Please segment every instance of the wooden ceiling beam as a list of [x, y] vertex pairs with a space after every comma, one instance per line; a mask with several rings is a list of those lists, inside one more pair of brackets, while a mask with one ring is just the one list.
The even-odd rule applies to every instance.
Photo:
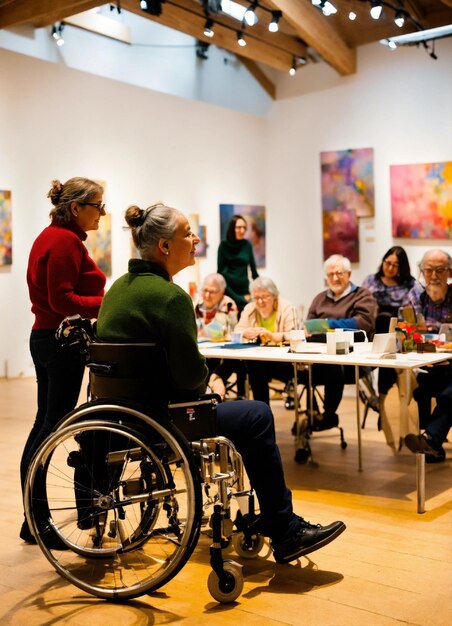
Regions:
[[356, 50], [349, 48], [343, 39], [328, 21], [321, 11], [312, 5], [310, 0], [267, 0], [274, 9], [281, 10], [285, 19], [308, 46], [312, 47], [330, 65], [340, 74], [346, 76], [356, 72]]
[[4, 4], [0, 7], [0, 30], [17, 24], [30, 23], [38, 27], [48, 25], [62, 20], [66, 17], [79, 13], [102, 4], [102, 0], [28, 0], [23, 2], [17, 1]]
[[289, 71], [293, 61], [293, 55], [253, 37], [251, 30], [247, 31], [244, 35], [248, 44], [244, 47], [239, 46], [237, 42], [237, 31], [219, 24], [215, 24], [215, 34], [213, 38], [206, 37], [203, 32], [206, 19], [205, 15], [199, 15], [169, 2], [162, 5], [162, 12], [161, 16], [155, 16], [141, 10], [136, 0], [122, 0], [120, 5], [123, 9], [189, 35], [204, 42], [223, 48], [234, 54], [238, 54], [253, 61], [257, 61], [281, 71]]
[[[267, 26], [259, 22], [252, 27], [245, 28], [244, 32], [252, 34], [256, 38], [266, 42], [271, 45], [290, 53], [296, 57], [306, 56], [307, 52], [306, 45], [297, 38], [279, 31], [275, 33], [270, 33]], [[166, 1], [202, 16], [204, 21], [207, 19], [202, 6], [198, 0], [168, 0]], [[221, 24], [236, 30], [241, 30], [241, 25], [237, 20], [228, 16], [224, 13], [214, 14], [213, 13], [208, 16], [217, 24]], [[162, 10], [165, 11], [165, 5], [162, 5]]]

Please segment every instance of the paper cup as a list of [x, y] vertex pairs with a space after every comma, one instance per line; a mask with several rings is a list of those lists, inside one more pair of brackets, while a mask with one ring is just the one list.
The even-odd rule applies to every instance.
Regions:
[[299, 330], [294, 330], [290, 331], [289, 336], [290, 347], [290, 351], [295, 353], [301, 351], [306, 342], [305, 331], [301, 329]]

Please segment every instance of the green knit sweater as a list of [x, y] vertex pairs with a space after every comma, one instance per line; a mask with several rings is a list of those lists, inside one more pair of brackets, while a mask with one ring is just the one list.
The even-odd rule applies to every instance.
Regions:
[[204, 357], [199, 353], [197, 342], [197, 329], [192, 301], [184, 290], [172, 282], [164, 269], [156, 264], [139, 259], [130, 259], [129, 264], [129, 272], [115, 281], [104, 297], [97, 321], [97, 335], [101, 341], [120, 342], [155, 342], [166, 351], [170, 373], [171, 385], [176, 392], [185, 391], [204, 394], [208, 372]]

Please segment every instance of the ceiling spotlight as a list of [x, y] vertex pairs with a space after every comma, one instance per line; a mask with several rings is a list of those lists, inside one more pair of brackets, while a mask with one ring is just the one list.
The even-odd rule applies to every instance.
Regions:
[[327, 0], [326, 1], [322, 1], [320, 7], [321, 5], [322, 13], [326, 16], [328, 16], [337, 13], [337, 9], [332, 3]]
[[354, 21], [356, 19], [357, 15], [354, 11], [350, 11], [348, 15], [349, 20]]
[[294, 63], [291, 68], [290, 67], [289, 74], [290, 76], [294, 76], [296, 73], [296, 65], [294, 60]]
[[207, 52], [211, 44], [198, 40], [196, 46], [196, 57], [202, 60], [207, 60], [208, 58]]
[[160, 16], [162, 12], [162, 4], [166, 0], [140, 0], [140, 8], [145, 11], [152, 15], [156, 16]]
[[317, 7], [321, 6], [322, 2], [322, 0], [311, 0], [311, 1], [314, 6], [319, 6]]
[[383, 8], [382, 4], [377, 0], [372, 0], [370, 12], [371, 17], [375, 20], [377, 20], [380, 18]]
[[64, 40], [62, 36], [64, 25], [65, 24], [61, 23], [58, 26], [54, 24], [52, 28], [51, 34], [55, 41], [58, 46], [60, 46], [64, 45]]
[[213, 28], [214, 23], [213, 22], [211, 19], [207, 19], [207, 20], [204, 27], [204, 35], [207, 37], [212, 38], [214, 35], [215, 34]]
[[306, 65], [307, 61], [306, 57], [302, 56], [300, 57], [299, 57], [298, 61], [300, 65]]
[[243, 18], [245, 22], [248, 26], [252, 26], [256, 24], [258, 21], [255, 11], [257, 7], [258, 3], [257, 1], [253, 1], [245, 12]]
[[396, 25], [400, 28], [402, 28], [405, 22], [405, 17], [403, 13], [399, 11], [397, 11], [395, 15], [394, 21]]
[[391, 50], [395, 50], [397, 48], [397, 44], [393, 41], [392, 40], [388, 40], [388, 46]]
[[242, 31], [238, 31], [240, 32], [237, 32], [237, 41], [238, 45], [242, 47], [246, 46], [246, 40], [244, 39]]
[[273, 11], [272, 14], [272, 19], [270, 23], [269, 22], [268, 30], [271, 32], [278, 32], [279, 28], [279, 21], [282, 16], [282, 12], [280, 11]]

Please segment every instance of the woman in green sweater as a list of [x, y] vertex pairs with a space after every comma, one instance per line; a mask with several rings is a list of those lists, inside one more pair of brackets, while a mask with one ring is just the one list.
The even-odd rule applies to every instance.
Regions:
[[226, 294], [234, 300], [240, 312], [250, 300], [249, 275], [249, 269], [253, 279], [257, 279], [258, 275], [252, 245], [245, 237], [247, 226], [246, 220], [241, 215], [235, 215], [231, 220], [228, 227], [226, 237], [219, 245], [217, 258], [218, 272], [223, 275], [227, 283]]
[[[186, 217], [175, 209], [159, 204], [143, 210], [135, 206], [129, 207], [125, 216], [142, 259], [130, 259], [128, 273], [116, 280], [105, 296], [98, 316], [97, 333], [99, 340], [117, 342], [157, 342], [166, 354], [170, 383], [169, 397], [185, 397], [205, 392], [207, 380], [212, 391], [224, 396], [224, 387], [220, 377], [214, 373], [209, 377], [205, 359], [198, 351], [195, 313], [189, 295], [173, 281], [173, 276], [181, 270], [195, 263], [196, 246], [200, 240], [192, 231]], [[256, 492], [260, 507], [259, 530], [270, 538], [275, 560], [280, 563], [287, 563], [326, 545], [345, 530], [345, 525], [340, 520], [324, 526], [311, 524], [293, 512], [291, 493], [285, 483], [281, 458], [275, 439], [274, 419], [269, 407], [265, 403], [254, 401], [221, 402], [217, 408], [218, 433], [230, 439], [241, 453], [250, 482]]]

